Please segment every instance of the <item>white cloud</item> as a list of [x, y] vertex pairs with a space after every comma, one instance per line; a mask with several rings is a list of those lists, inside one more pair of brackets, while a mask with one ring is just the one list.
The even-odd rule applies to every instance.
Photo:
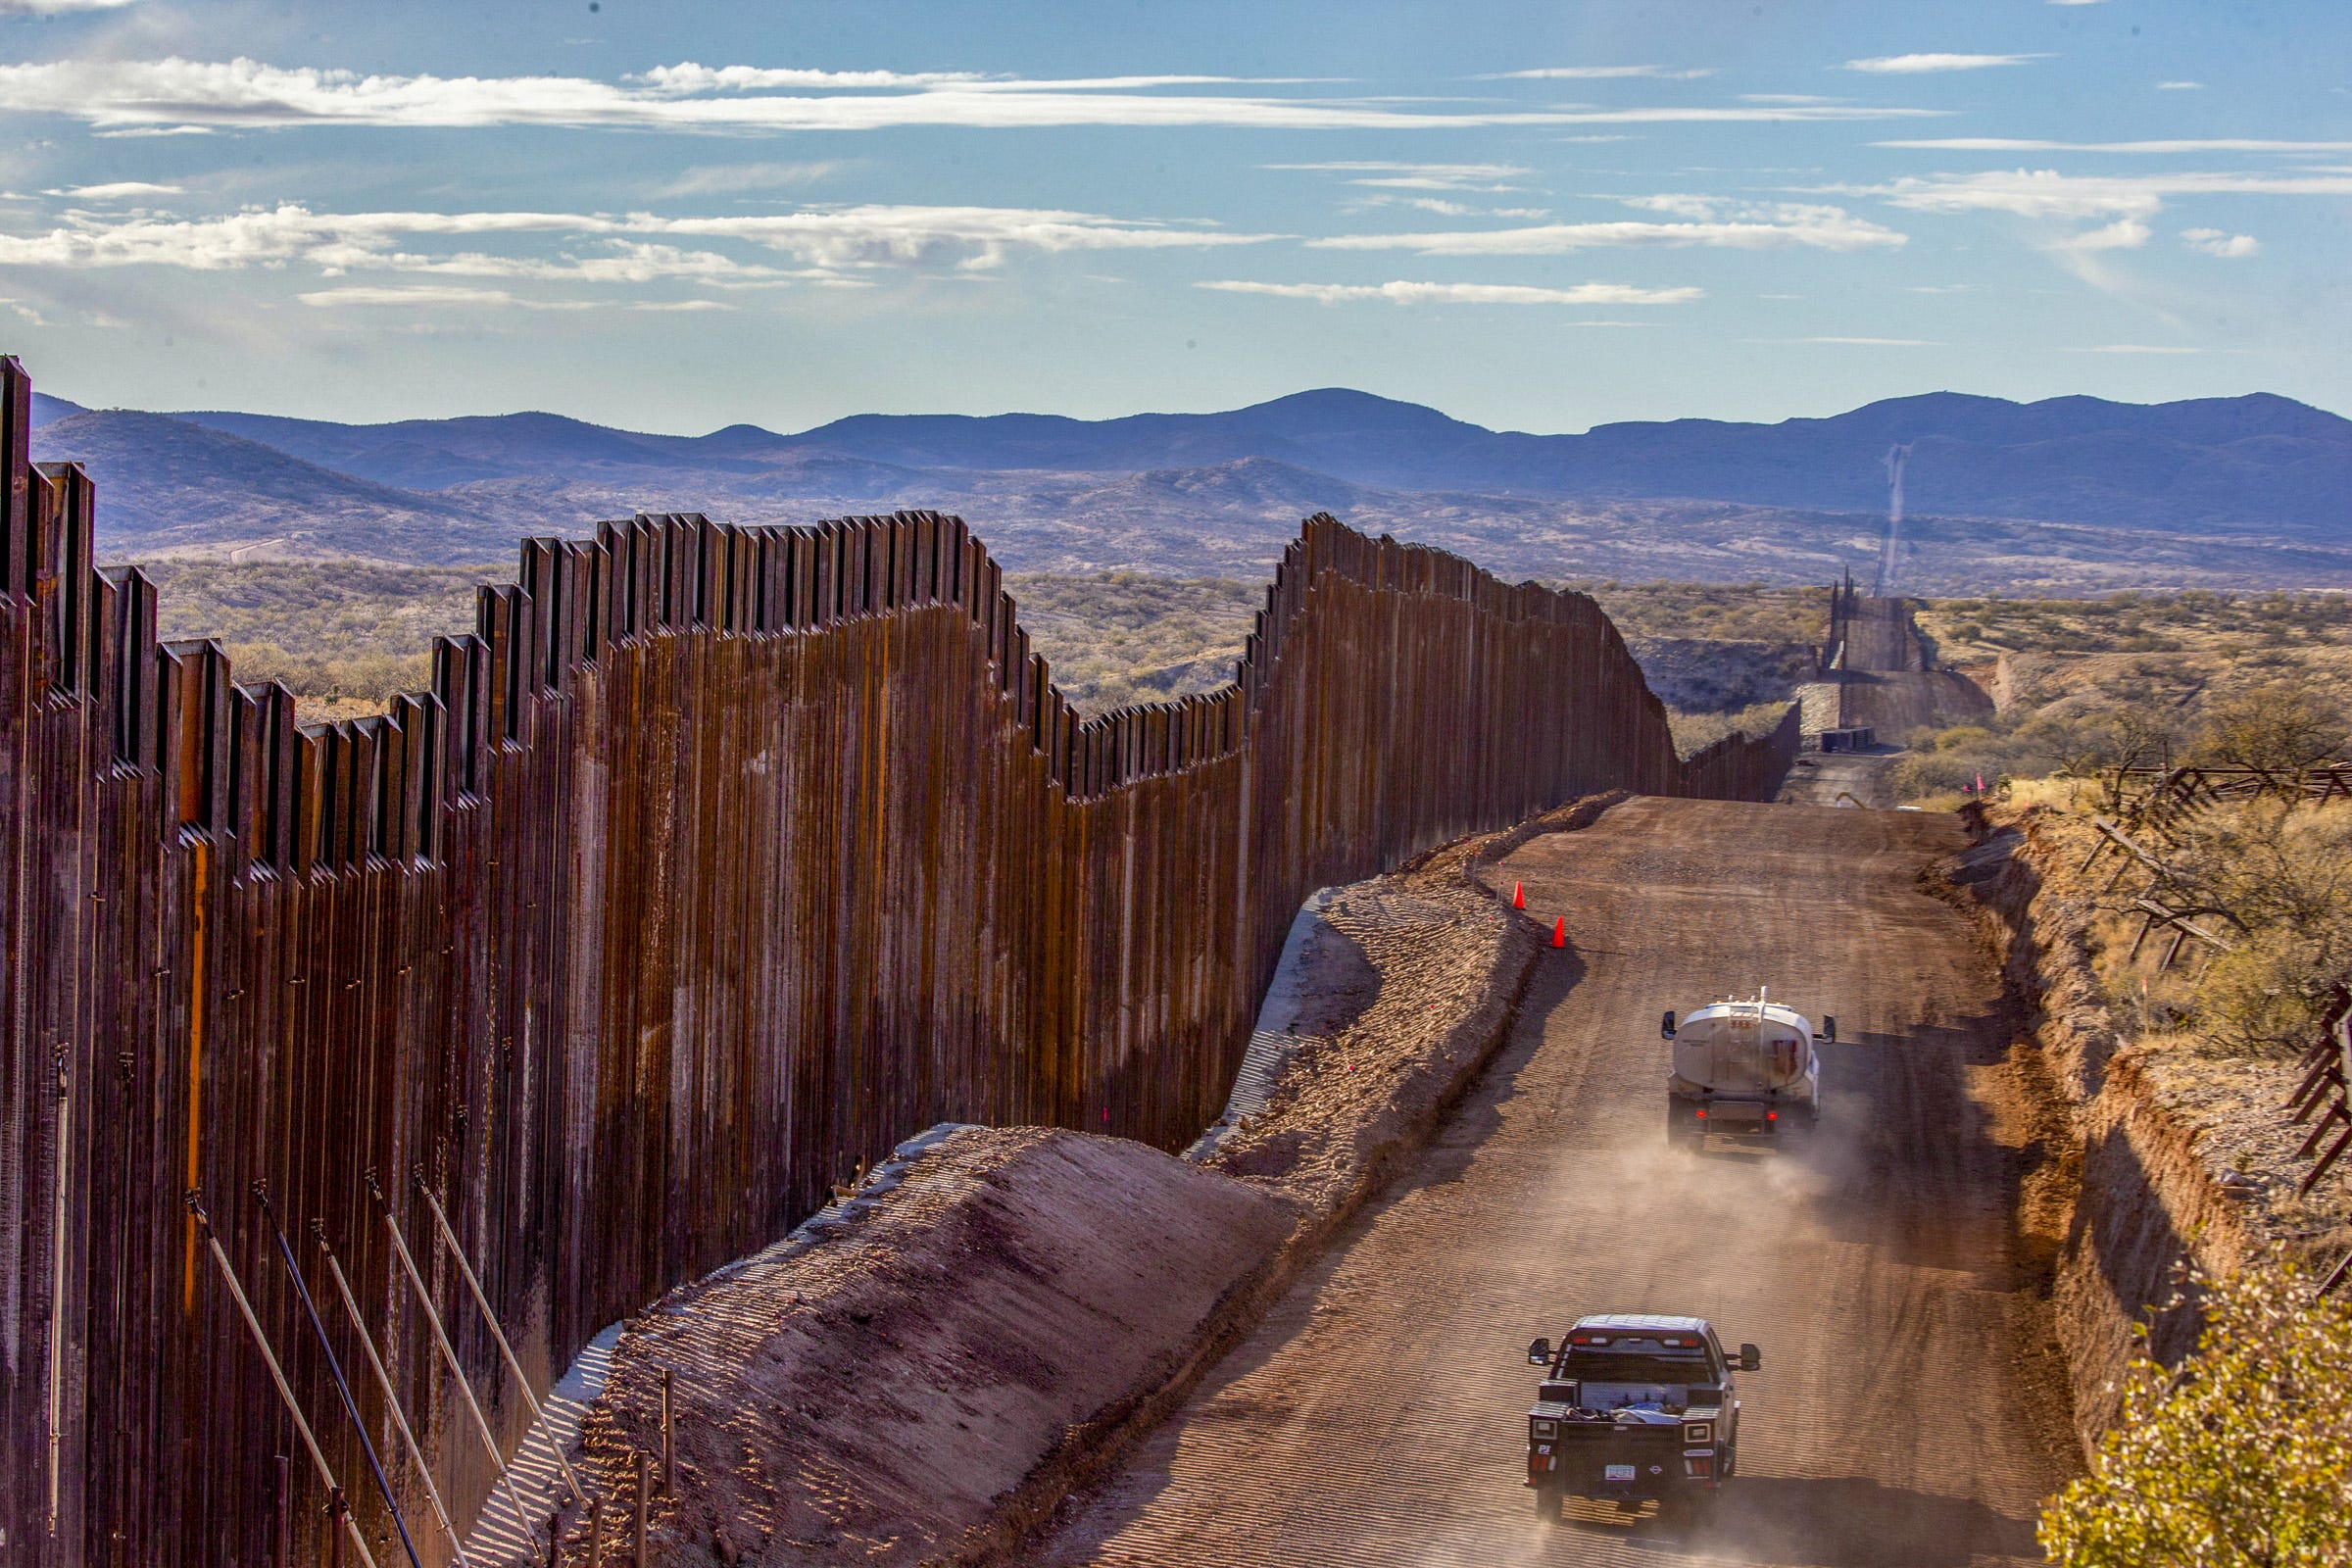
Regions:
[[439, 308], [452, 307], [581, 310], [597, 308], [594, 302], [582, 301], [548, 302], [522, 299], [503, 290], [428, 285], [392, 287], [359, 286], [301, 293], [297, 297], [304, 305], [318, 308]]
[[2259, 242], [2249, 234], [2230, 234], [2218, 228], [2200, 227], [2182, 231], [2181, 238], [2189, 248], [2217, 258], [2236, 259], [2254, 256], [2260, 252]]
[[1719, 216], [1725, 205], [1721, 198], [1687, 194], [1664, 193], [1619, 198], [1624, 204], [1642, 210], [1658, 212], [1677, 217], [1694, 219], [1710, 219]]
[[2168, 80], [2157, 83], [2158, 90], [2201, 90], [2206, 86], [2203, 82], [2191, 80]]
[[[1930, 111], [1841, 108], [1638, 109], [1615, 111], [1407, 110], [1372, 103], [1239, 94], [1171, 93], [1147, 90], [1167, 83], [1250, 85], [1250, 78], [1116, 77], [1064, 80], [975, 79], [947, 75], [768, 71], [760, 68], [673, 65], [617, 83], [573, 76], [469, 77], [364, 74], [344, 70], [276, 67], [246, 58], [212, 63], [174, 57], [150, 62], [95, 58], [0, 66], [0, 110], [67, 116], [105, 129], [190, 125], [254, 127], [316, 124], [458, 127], [523, 124], [744, 133], [794, 130], [863, 130], [917, 125], [980, 127], [1224, 125], [1267, 129], [1433, 128], [1617, 122], [1682, 122], [1900, 118]], [[807, 88], [794, 94], [763, 91], [771, 81]]]
[[2194, 347], [2135, 344], [2109, 344], [2068, 348], [2066, 352], [2123, 355], [2143, 355], [2181, 356], [2202, 354], [2206, 351]]
[[1054, 253], [1091, 250], [1152, 249], [1256, 244], [1276, 236], [1130, 222], [1083, 213], [1046, 210], [871, 205], [760, 216], [665, 219], [634, 217], [620, 225], [645, 232], [746, 240], [825, 268], [951, 265], [971, 270], [997, 267], [1015, 249]]
[[1612, 246], [1696, 246], [1744, 249], [1804, 247], [1845, 252], [1903, 245], [1907, 236], [1832, 206], [1788, 203], [1746, 204], [1692, 196], [1627, 197], [1629, 205], [1674, 214], [1683, 221], [1622, 220], [1548, 224], [1516, 228], [1403, 234], [1332, 236], [1305, 241], [1310, 248], [1409, 250], [1427, 255], [1543, 255]]
[[2144, 245], [2151, 236], [2151, 228], [2138, 219], [2123, 218], [2101, 227], [2073, 235], [2055, 243], [2063, 249], [2081, 252], [2137, 248]]
[[131, 181], [112, 182], [50, 190], [45, 194], [73, 199], [105, 201], [151, 195], [181, 194], [184, 188], [178, 185]]
[[2255, 173], [2186, 172], [2167, 174], [2077, 175], [2020, 169], [1956, 175], [1907, 176], [1883, 185], [1824, 187], [1833, 194], [1879, 196], [1897, 207], [1928, 212], [1999, 211], [2035, 219], [2148, 219], [2161, 212], [2167, 197], [2238, 194], [2341, 196], [2352, 194], [2352, 175], [2336, 172]]
[[1888, 148], [1962, 151], [2044, 151], [2164, 155], [2211, 152], [2304, 153], [2352, 153], [2352, 141], [2297, 141], [2240, 138], [2206, 138], [2086, 143], [2006, 138], [1942, 138], [1882, 141], [1873, 145]]
[[1540, 68], [1482, 75], [1474, 79], [1487, 80], [1540, 79], [1615, 79], [1619, 78], [1696, 79], [1715, 74], [1711, 68], [1672, 68], [1650, 65], [1637, 66], [1593, 66]]
[[355, 286], [305, 292], [296, 296], [302, 304], [316, 308], [389, 308], [402, 309], [475, 308], [571, 312], [594, 310], [662, 313], [697, 313], [732, 310], [721, 302], [698, 299], [668, 302], [645, 301], [551, 300], [520, 297], [504, 290], [439, 285]]
[[161, 264], [198, 270], [218, 270], [308, 260], [332, 270], [376, 259], [396, 236], [416, 233], [460, 234], [577, 230], [610, 225], [610, 220], [571, 215], [510, 213], [317, 215], [294, 203], [201, 220], [135, 218], [112, 222], [77, 215], [43, 235], [0, 235], [0, 265], [83, 268]]
[[718, 287], [757, 286], [799, 279], [816, 279], [832, 275], [824, 270], [790, 270], [741, 262], [713, 252], [685, 250], [656, 243], [608, 240], [599, 255], [547, 258], [463, 253], [438, 257], [400, 253], [376, 253], [333, 267], [329, 270], [383, 270], [423, 274], [621, 284], [641, 284], [659, 281], [687, 281]]
[[[828, 272], [889, 267], [995, 268], [1016, 251], [1054, 252], [1251, 244], [1273, 237], [1119, 220], [1085, 213], [1016, 209], [864, 206], [741, 217], [668, 217], [510, 212], [319, 214], [292, 203], [215, 218], [187, 220], [141, 217], [110, 221], [75, 213], [45, 234], [0, 236], [0, 266], [83, 268], [156, 265], [210, 271], [306, 263], [331, 275], [359, 270], [626, 282], [672, 278], [720, 283], [773, 281], [788, 275], [705, 251], [681, 251], [660, 242], [675, 235], [737, 240], [792, 256]], [[603, 255], [556, 260], [476, 255], [424, 256], [396, 248], [417, 236], [474, 236], [492, 234], [556, 234], [584, 237], [608, 247]]]
[[1610, 283], [1587, 283], [1564, 288], [1486, 284], [1394, 281], [1377, 285], [1353, 285], [1330, 283], [1273, 283], [1239, 280], [1216, 280], [1198, 283], [1201, 289], [1312, 300], [1327, 305], [1348, 302], [1383, 301], [1399, 305], [1434, 304], [1665, 305], [1687, 303], [1703, 297], [1703, 290], [1695, 287], [1647, 288]]
[[1961, 72], [2021, 65], [2052, 57], [2039, 53], [2010, 54], [1913, 53], [1901, 55], [1856, 59], [1845, 62], [1842, 69], [1860, 73], [1884, 74], [1913, 74]]
[[657, 68], [628, 79], [667, 95], [677, 96], [714, 92], [787, 88], [829, 90], [852, 89], [920, 88], [951, 84], [972, 84], [988, 79], [979, 73], [900, 73], [887, 71], [834, 72], [812, 69], [782, 69], [736, 66], [711, 69], [691, 62]]
[[662, 198], [749, 193], [808, 185], [821, 181], [844, 167], [837, 161], [795, 161], [690, 167], [653, 192]]
[[0, 15], [55, 16], [75, 13], [118, 9], [132, 4], [135, 0], [0, 0]]
[[1795, 106], [1815, 106], [1836, 104], [1845, 101], [1838, 98], [1807, 94], [1770, 93], [1744, 93], [1738, 96], [1745, 103]]
[[1533, 172], [1527, 167], [1504, 164], [1463, 164], [1365, 161], [1259, 165], [1264, 170], [1341, 172], [1352, 175], [1346, 183], [1368, 187], [1445, 191], [1501, 192], [1520, 188], [1508, 182]]
[[1781, 341], [1794, 343], [1853, 346], [1902, 347], [1939, 347], [1944, 345], [1935, 341], [1904, 338], [1873, 336], [1837, 336], [1826, 335], [1804, 337], [1783, 340], [1756, 340], [1761, 341]]

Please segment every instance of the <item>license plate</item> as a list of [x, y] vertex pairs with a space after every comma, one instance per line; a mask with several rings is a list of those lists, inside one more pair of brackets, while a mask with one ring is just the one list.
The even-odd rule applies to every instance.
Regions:
[[1604, 1466], [1603, 1477], [1605, 1483], [1633, 1483], [1636, 1479], [1637, 1467], [1632, 1464], [1608, 1464]]

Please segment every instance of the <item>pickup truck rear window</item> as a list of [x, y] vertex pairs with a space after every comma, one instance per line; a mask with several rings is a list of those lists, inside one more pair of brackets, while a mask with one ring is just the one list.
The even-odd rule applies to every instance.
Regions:
[[1566, 1358], [1560, 1375], [1587, 1383], [1618, 1385], [1653, 1385], [1674, 1387], [1714, 1383], [1704, 1356], [1682, 1357], [1621, 1354], [1605, 1351], [1573, 1350]]

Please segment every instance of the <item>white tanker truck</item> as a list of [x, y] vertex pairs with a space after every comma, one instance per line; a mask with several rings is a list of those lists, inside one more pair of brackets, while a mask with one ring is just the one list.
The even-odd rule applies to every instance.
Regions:
[[1824, 1016], [1822, 1031], [1815, 1032], [1809, 1019], [1791, 1008], [1768, 1002], [1768, 987], [1751, 1000], [1726, 1000], [1698, 1009], [1679, 1022], [1674, 1011], [1665, 1012], [1660, 1033], [1672, 1046], [1673, 1065], [1668, 1087], [1667, 1135], [1670, 1146], [1696, 1146], [1713, 1135], [1779, 1141], [1804, 1137], [1818, 1121], [1820, 1066], [1815, 1047], [1836, 1041], [1836, 1018]]

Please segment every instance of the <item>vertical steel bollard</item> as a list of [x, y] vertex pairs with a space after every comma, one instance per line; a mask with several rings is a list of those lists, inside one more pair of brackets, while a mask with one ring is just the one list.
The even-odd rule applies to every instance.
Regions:
[[636, 1456], [636, 1500], [634, 1538], [635, 1557], [631, 1568], [648, 1568], [649, 1559], [648, 1550], [650, 1496], [650, 1460], [647, 1454], [641, 1451]]
[[664, 1368], [662, 1377], [661, 1425], [662, 1473], [662, 1491], [664, 1495], [675, 1495], [675, 1470], [672, 1410], [672, 1370]]
[[588, 1544], [588, 1568], [603, 1568], [604, 1503], [600, 1497], [591, 1504]]
[[291, 1457], [283, 1454], [274, 1456], [275, 1486], [275, 1513], [272, 1547], [272, 1568], [293, 1568], [291, 1476]]

